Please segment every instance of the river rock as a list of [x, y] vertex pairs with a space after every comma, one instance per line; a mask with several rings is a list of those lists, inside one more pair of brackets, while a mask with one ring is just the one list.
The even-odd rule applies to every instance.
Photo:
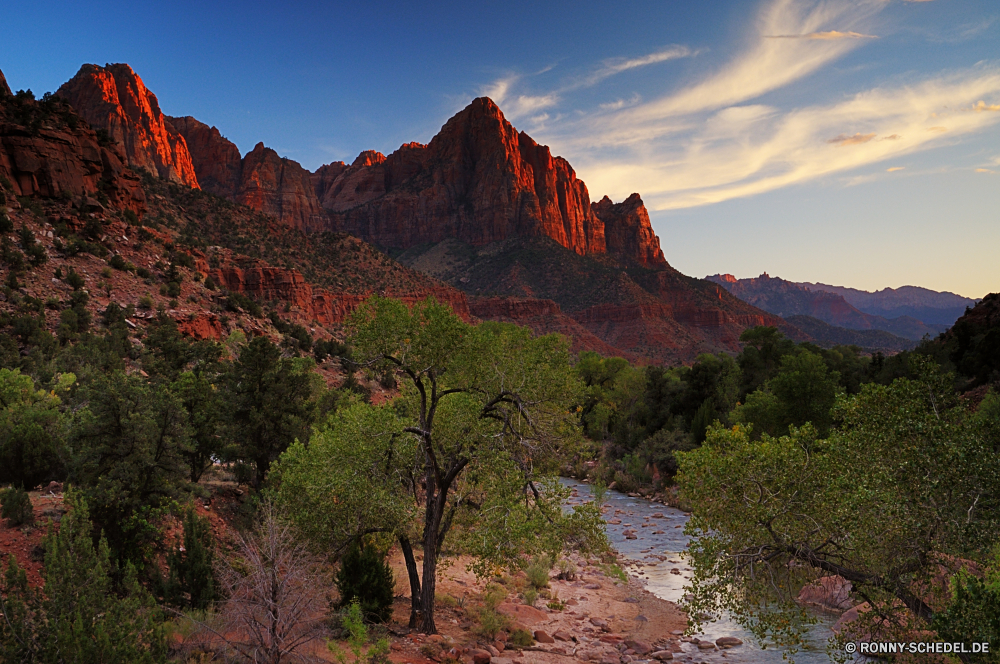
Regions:
[[651, 654], [651, 658], [661, 661], [671, 660], [675, 657], [672, 652], [667, 650], [660, 650]]
[[475, 649], [470, 652], [472, 658], [473, 664], [490, 664], [492, 656], [488, 651], [479, 649]]
[[702, 641], [696, 644], [699, 650], [716, 650], [716, 645], [709, 641]]
[[638, 640], [625, 640], [625, 645], [636, 653], [641, 655], [645, 655], [653, 651], [652, 646], [646, 642]]
[[743, 641], [736, 637], [730, 636], [718, 638], [715, 643], [720, 648], [731, 648], [743, 645]]

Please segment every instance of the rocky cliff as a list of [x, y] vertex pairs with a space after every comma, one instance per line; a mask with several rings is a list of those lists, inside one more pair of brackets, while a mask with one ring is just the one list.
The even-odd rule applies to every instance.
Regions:
[[607, 195], [600, 201], [591, 205], [592, 210], [605, 226], [605, 241], [608, 253], [630, 257], [648, 268], [666, 263], [658, 237], [653, 233], [648, 213], [638, 193], [634, 193], [622, 203], [614, 204]]
[[295, 161], [280, 157], [273, 149], [267, 148], [261, 142], [243, 159], [239, 189], [235, 197], [236, 201], [277, 218], [286, 224], [307, 231], [326, 230], [326, 218], [313, 189], [312, 174]]
[[99, 65], [85, 64], [72, 79], [60, 87], [56, 93], [69, 101], [76, 111], [96, 129], [104, 130], [121, 149], [129, 166], [145, 169], [165, 179], [195, 188], [199, 186], [193, 163], [184, 137], [171, 125], [161, 111], [156, 96], [146, 88], [139, 76], [127, 64]]
[[0, 96], [8, 96], [13, 95], [11, 91], [4, 75], [2, 71], [0, 71]]
[[129, 209], [141, 215], [145, 210], [145, 197], [139, 176], [124, 166], [124, 157], [116, 146], [101, 144], [96, 133], [59, 97], [36, 101], [28, 95], [13, 96], [0, 89], [0, 199], [7, 199], [9, 194], [19, 196], [37, 195], [73, 201], [79, 209], [86, 207], [95, 210], [108, 207], [118, 210]]
[[239, 150], [235, 144], [223, 137], [216, 127], [211, 127], [189, 116], [184, 117], [167, 117], [168, 121], [185, 139], [199, 185], [203, 190], [235, 201], [240, 188], [242, 168], [242, 160]]
[[[321, 176], [316, 186], [323, 206], [334, 211], [333, 226], [381, 246], [402, 249], [451, 238], [477, 247], [515, 237], [545, 236], [580, 255], [596, 255], [618, 250], [631, 260], [649, 266], [666, 264], [638, 196], [622, 208], [598, 208], [608, 216], [605, 222], [591, 205], [587, 186], [578, 178], [569, 163], [512, 126], [489, 98], [479, 98], [448, 121], [428, 145], [409, 143], [384, 159], [376, 153], [364, 154], [350, 166], [337, 166]], [[609, 225], [612, 230], [612, 247], [606, 241]]]

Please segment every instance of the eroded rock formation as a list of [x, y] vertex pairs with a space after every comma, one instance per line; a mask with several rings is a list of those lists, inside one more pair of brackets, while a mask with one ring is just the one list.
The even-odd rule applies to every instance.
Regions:
[[129, 166], [145, 169], [166, 179], [195, 188], [199, 186], [193, 163], [184, 137], [170, 124], [160, 109], [156, 96], [146, 88], [139, 76], [126, 64], [99, 65], [85, 64], [73, 78], [58, 89], [57, 94], [67, 99], [80, 115], [96, 129], [104, 130], [121, 149]]
[[57, 197], [81, 202], [89, 197], [88, 205], [102, 206], [95, 198], [107, 197], [107, 206], [116, 209], [130, 209], [141, 215], [145, 210], [145, 197], [139, 176], [124, 166], [124, 157], [115, 146], [101, 145], [96, 134], [63, 102], [57, 99], [41, 102], [5, 94], [6, 90], [0, 91], [0, 187], [12, 195]]
[[167, 117], [168, 121], [185, 139], [200, 187], [206, 191], [235, 201], [240, 186], [242, 167], [242, 160], [239, 150], [235, 144], [223, 137], [216, 127], [211, 127], [189, 116], [184, 117]]

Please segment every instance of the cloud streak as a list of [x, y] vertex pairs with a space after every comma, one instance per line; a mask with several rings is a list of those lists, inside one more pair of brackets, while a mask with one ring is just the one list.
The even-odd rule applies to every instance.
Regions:
[[835, 30], [794, 35], [766, 35], [765, 38], [770, 39], [795, 39], [818, 40], [860, 39], [877, 39], [876, 36], [851, 31], [843, 32]]

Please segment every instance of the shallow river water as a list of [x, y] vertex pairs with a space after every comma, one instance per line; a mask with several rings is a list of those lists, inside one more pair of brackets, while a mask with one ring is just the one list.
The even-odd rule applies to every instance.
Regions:
[[[606, 495], [606, 531], [613, 546], [628, 560], [634, 563], [626, 569], [629, 574], [644, 581], [647, 589], [659, 598], [679, 603], [684, 593], [683, 588], [692, 574], [685, 552], [691, 539], [682, 532], [689, 516], [683, 511], [609, 490]], [[703, 634], [695, 635], [702, 640], [713, 640], [725, 636], [735, 636], [744, 641], [744, 645], [721, 653], [701, 653], [691, 644], [683, 644], [685, 653], [676, 655], [675, 662], [718, 662], [756, 664], [786, 663], [782, 650], [772, 646], [762, 650], [747, 632], [725, 615], [718, 620], [705, 625]], [[794, 661], [801, 664], [827, 664], [830, 660], [826, 652], [827, 642], [836, 616], [817, 613], [819, 622], [810, 629], [805, 647], [794, 654]], [[571, 479], [563, 479], [563, 483], [576, 491], [577, 496], [570, 499], [570, 506], [591, 500], [590, 485]], [[624, 530], [634, 530], [638, 539], [625, 539]], [[680, 574], [672, 573], [672, 569], [680, 570]], [[656, 556], [666, 556], [662, 562]]]

